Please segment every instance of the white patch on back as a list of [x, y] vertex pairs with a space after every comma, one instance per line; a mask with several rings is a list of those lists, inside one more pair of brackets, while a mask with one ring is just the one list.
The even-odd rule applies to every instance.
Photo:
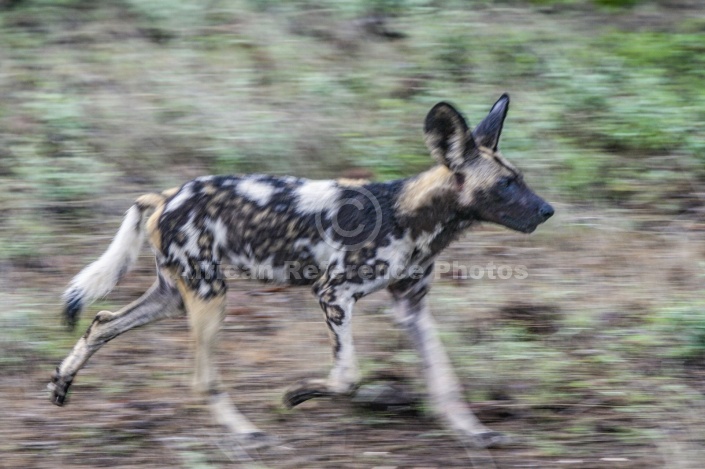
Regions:
[[181, 189], [167, 204], [165, 208], [163, 213], [167, 213], [174, 210], [178, 208], [188, 199], [193, 195], [191, 184], [192, 183], [188, 183], [181, 188]]
[[237, 186], [237, 191], [240, 195], [258, 203], [259, 205], [264, 206], [269, 202], [274, 191], [274, 187], [267, 183], [261, 182], [251, 179], [242, 179]]
[[325, 180], [321, 181], [307, 181], [293, 192], [297, 198], [297, 212], [301, 214], [308, 214], [321, 212], [329, 208], [333, 208], [339, 197], [340, 191], [335, 182], [331, 180]]

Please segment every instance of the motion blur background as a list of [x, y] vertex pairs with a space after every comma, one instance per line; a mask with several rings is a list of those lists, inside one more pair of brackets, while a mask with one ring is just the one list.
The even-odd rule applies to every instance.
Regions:
[[[705, 268], [705, 9], [699, 0], [346, 0], [280, 2], [272, 0], [2, 0], [0, 10], [0, 467], [274, 467], [278, 468], [457, 467], [702, 467], [705, 451], [705, 325], [703, 287]], [[437, 277], [430, 300], [449, 352], [478, 416], [491, 427], [521, 438], [514, 447], [483, 454], [481, 464], [425, 413], [423, 402], [409, 412], [375, 412], [347, 401], [312, 401], [291, 412], [281, 409], [282, 389], [298, 378], [327, 373], [330, 353], [321, 312], [307, 289], [272, 293], [255, 284], [233, 284], [218, 358], [225, 384], [242, 410], [258, 425], [296, 449], [284, 456], [267, 450], [249, 458], [230, 447], [190, 389], [190, 341], [185, 320], [171, 320], [122, 336], [101, 350], [77, 378], [68, 407], [52, 407], [44, 390], [50, 374], [100, 309], [117, 310], [152, 284], [153, 263], [146, 247], [137, 267], [108, 298], [87, 310], [75, 334], [60, 325], [60, 295], [70, 278], [104, 250], [136, 195], [179, 185], [191, 177], [213, 173], [262, 172], [313, 177], [367, 176], [379, 180], [410, 176], [432, 165], [420, 131], [426, 112], [439, 100], [453, 101], [475, 125], [505, 90], [513, 97], [500, 148], [523, 171], [529, 184], [556, 207], [557, 215], [530, 237], [489, 226], [474, 230], [446, 251], [441, 260], [526, 267], [526, 279], [472, 279], [452, 271]], [[366, 380], [397, 379], [414, 391], [423, 392], [418, 359], [386, 315], [385, 293], [360, 301], [355, 318], [356, 339]]]

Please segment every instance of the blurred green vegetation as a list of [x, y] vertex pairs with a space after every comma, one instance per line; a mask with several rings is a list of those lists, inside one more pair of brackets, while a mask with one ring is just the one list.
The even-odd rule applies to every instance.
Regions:
[[[514, 96], [503, 151], [529, 173], [541, 170], [538, 186], [569, 202], [608, 203], [651, 208], [661, 213], [676, 214], [688, 207], [682, 192], [702, 185], [705, 139], [704, 119], [705, 20], [663, 16], [654, 31], [628, 19], [660, 6], [659, 2], [366, 0], [326, 2], [214, 1], [203, 5], [177, 0], [88, 2], [86, 0], [7, 2], [0, 15], [4, 56], [2, 65], [0, 123], [0, 198], [17, 226], [31, 225], [29, 208], [48, 213], [50, 218], [85, 217], [81, 207], [112, 191], [131, 192], [181, 183], [185, 176], [177, 169], [194, 168], [193, 173], [273, 172], [329, 177], [351, 168], [365, 168], [381, 179], [408, 176], [430, 165], [419, 130], [427, 108], [440, 99], [454, 100], [475, 123], [499, 94], [507, 90]], [[604, 12], [598, 3], [624, 7]], [[44, 242], [29, 233], [24, 243]], [[10, 245], [1, 256], [13, 257]]]
[[[607, 313], [593, 306], [614, 283], [622, 288], [634, 257], [651, 255], [649, 246], [632, 247], [636, 231], [650, 223], [666, 228], [675, 219], [702, 223], [705, 163], [705, 16], [696, 2], [675, 9], [676, 0], [335, 0], [329, 2], [256, 0], [194, 2], [184, 0], [14, 0], [0, 4], [0, 268], [53, 273], [76, 270], [105, 247], [129, 201], [141, 193], [179, 185], [191, 177], [211, 173], [261, 172], [335, 178], [351, 170], [368, 170], [379, 180], [410, 176], [432, 165], [420, 134], [425, 113], [440, 99], [457, 103], [472, 124], [478, 122], [501, 93], [510, 92], [512, 102], [501, 145], [505, 155], [523, 169], [530, 184], [569, 213], [546, 233], [538, 232], [530, 249], [550, 248], [554, 270], [545, 277], [531, 277], [527, 293], [567, 313], [534, 318], [548, 329], [509, 314], [485, 326], [460, 314], [469, 303], [492, 297], [494, 308], [511, 292], [504, 284], [481, 294], [439, 282], [434, 298], [446, 332], [443, 337], [465, 382], [472, 382], [471, 401], [495, 400], [498, 388], [523, 404], [524, 420], [550, 433], [530, 437], [543, 456], [588, 453], [595, 447], [568, 447], [557, 436], [605, 434], [626, 444], [659, 438], [651, 422], [668, 411], [684, 418], [703, 399], [683, 376], [701, 375], [705, 358], [705, 323], [700, 289], [672, 282], [657, 257], [650, 266], [662, 276], [621, 292]], [[64, 355], [76, 337], [58, 336], [43, 320], [47, 305], [30, 303], [2, 316], [1, 350], [0, 365], [19, 367], [32, 353], [52, 362]], [[609, 227], [581, 217], [580, 210], [609, 213]], [[401, 366], [418, 360], [405, 350], [392, 357]], [[605, 277], [588, 278], [576, 261], [588, 263], [584, 271], [606, 269]], [[599, 264], [601, 255], [623, 268], [615, 273]], [[610, 420], [606, 424], [582, 406], [599, 408]], [[608, 231], [621, 233], [619, 241], [603, 242]], [[675, 233], [692, 245], [697, 234]], [[69, 278], [50, 278], [54, 290]], [[198, 466], [200, 453], [183, 456]], [[621, 264], [610, 255], [627, 253]], [[703, 254], [694, 247], [690, 260]]]

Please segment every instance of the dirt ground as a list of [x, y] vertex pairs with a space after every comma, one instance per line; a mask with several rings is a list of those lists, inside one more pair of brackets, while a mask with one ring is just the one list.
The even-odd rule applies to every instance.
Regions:
[[[430, 300], [445, 345], [475, 413], [489, 427], [514, 437], [514, 445], [480, 451], [461, 444], [426, 412], [420, 364], [405, 336], [390, 322], [386, 292], [360, 300], [354, 315], [355, 341], [363, 375], [362, 394], [371, 394], [390, 382], [416, 399], [411, 405], [374, 409], [362, 399], [318, 399], [286, 411], [280, 402], [287, 387], [301, 378], [326, 376], [330, 365], [330, 348], [321, 310], [307, 288], [275, 291], [257, 283], [230, 283], [228, 312], [217, 355], [223, 382], [239, 409], [258, 426], [281, 441], [276, 447], [247, 451], [233, 443], [211, 419], [205, 404], [191, 391], [192, 348], [186, 318], [169, 320], [120, 336], [100, 350], [76, 378], [65, 407], [52, 406], [46, 386], [52, 373], [100, 309], [116, 310], [139, 296], [153, 281], [153, 260], [145, 248], [136, 269], [104, 300], [87, 309], [75, 333], [60, 324], [60, 295], [71, 277], [106, 248], [133, 196], [159, 187], [162, 178], [181, 181], [204, 174], [207, 165], [193, 148], [211, 147], [209, 142], [231, 145], [234, 135], [265, 153], [280, 156], [278, 143], [301, 144], [301, 154], [338, 155], [337, 125], [329, 131], [334, 143], [320, 151], [308, 147], [308, 126], [317, 134], [348, 98], [326, 104], [341, 88], [322, 72], [356, 70], [349, 88], [373, 101], [370, 121], [351, 134], [368, 135], [391, 105], [372, 91], [390, 77], [374, 68], [377, 60], [427, 50], [424, 43], [384, 51], [366, 36], [361, 54], [348, 63], [341, 50], [356, 45], [340, 35], [330, 50], [319, 43], [308, 58], [292, 58], [285, 38], [291, 33], [261, 12], [232, 16], [233, 22], [170, 38], [169, 17], [155, 25], [120, 2], [86, 2], [66, 10], [47, 9], [38, 17], [34, 5], [72, 2], [0, 2], [30, 8], [26, 13], [7, 13], [5, 58], [0, 159], [0, 178], [6, 189], [0, 196], [0, 249], [22, 244], [12, 255], [0, 256], [0, 468], [316, 468], [438, 469], [453, 467], [496, 468], [702, 468], [705, 464], [705, 299], [705, 197], [700, 180], [688, 178], [664, 205], [612, 204], [601, 196], [577, 206], [561, 202], [560, 187], [545, 195], [556, 207], [556, 216], [529, 237], [491, 226], [478, 227], [454, 244], [440, 257], [451, 269], [437, 272]], [[513, 1], [472, 13], [478, 40], [493, 41], [507, 27], [538, 34], [542, 48], [561, 43], [565, 31], [588, 37], [606, 33], [598, 25], [637, 31], [671, 32], [685, 20], [692, 35], [703, 34], [701, 0], [673, 0], [622, 13], [576, 8], [512, 8]], [[562, 113], [542, 110], [533, 94], [553, 94], [540, 74], [518, 68], [510, 83], [529, 111], [523, 120], [540, 123], [524, 137], [535, 142], [551, 129]], [[271, 147], [269, 126], [251, 126], [252, 115], [278, 124], [280, 108], [297, 105], [294, 125]], [[469, 101], [488, 95], [498, 77], [472, 73], [456, 99]], [[504, 279], [474, 278], [462, 269], [489, 265], [524, 268], [529, 276]], [[526, 179], [557, 182], [550, 157], [537, 154]], [[376, 139], [361, 140], [362, 152], [379, 149], [394, 134], [389, 121]], [[508, 67], [524, 56], [522, 36], [512, 36], [507, 44]], [[106, 187], [104, 192], [81, 192], [84, 171]], [[402, 84], [402, 95], [418, 93], [418, 82], [430, 81], [424, 73]], [[12, 172], [36, 147], [43, 152], [19, 176]], [[309, 37], [329, 34], [316, 20], [301, 28]], [[372, 153], [368, 165], [377, 168], [388, 156]], [[188, 71], [171, 88], [171, 69]], [[200, 141], [202, 129], [213, 127], [217, 137]], [[359, 70], [351, 65], [368, 54], [371, 62]], [[97, 157], [65, 163], [91, 149]], [[258, 172], [268, 162], [253, 153]], [[482, 57], [489, 44], [471, 45]], [[436, 64], [435, 51], [419, 63]], [[629, 163], [634, 155], [607, 155]], [[73, 115], [86, 101], [90, 113]], [[420, 38], [446, 30], [430, 27]], [[14, 140], [16, 156], [5, 153]]]
[[[81, 266], [78, 260], [57, 255], [41, 265], [5, 267], [6, 308], [44, 310], [38, 314], [4, 322], [0, 387], [0, 466], [10, 468], [99, 467], [153, 468], [180, 467], [364, 468], [529, 467], [613, 468], [700, 467], [705, 436], [702, 408], [705, 376], [697, 366], [683, 367], [654, 353], [612, 349], [607, 329], [633, 335], [647, 311], [670, 300], [690, 298], [702, 293], [703, 223], [685, 220], [654, 228], [634, 214], [588, 212], [559, 204], [557, 218], [529, 237], [490, 227], [478, 228], [452, 246], [441, 259], [526, 266], [529, 278], [500, 281], [454, 278], [453, 273], [439, 275], [432, 291], [432, 304], [452, 358], [470, 397], [475, 389], [486, 390], [484, 399], [474, 399], [473, 409], [488, 426], [516, 437], [514, 446], [486, 451], [465, 448], [423, 411], [423, 403], [410, 408], [375, 410], [345, 399], [310, 401], [289, 412], [280, 405], [284, 389], [299, 378], [326, 375], [330, 354], [321, 314], [307, 288], [273, 292], [256, 283], [233, 283], [218, 359], [225, 385], [241, 410], [263, 429], [281, 440], [281, 447], [246, 452], [231, 443], [210, 420], [208, 411], [190, 391], [191, 344], [185, 319], [168, 320], [121, 336], [99, 351], [77, 378], [65, 408], [51, 406], [45, 388], [51, 372], [82, 332], [69, 333], [60, 326], [58, 298], [64, 284]], [[385, 292], [360, 301], [355, 318], [356, 342], [368, 390], [378, 381], [391, 379], [411, 393], [423, 391], [418, 364], [406, 340], [387, 317]], [[536, 336], [526, 344], [544, 343], [565, 352], [563, 358], [537, 352], [533, 359], [508, 353], [490, 356], [510, 321], [522, 321]], [[550, 388], [545, 398], [533, 400], [545, 378], [544, 372], [526, 373], [525, 367], [540, 369], [556, 359], [565, 360], [570, 374], [587, 383], [585, 387]], [[150, 255], [144, 254], [137, 269], [111, 294], [107, 305], [114, 308], [138, 296], [151, 282]], [[662, 393], [691, 398], [687, 401], [658, 402]], [[592, 318], [574, 334], [579, 315]], [[98, 309], [94, 306], [85, 313], [82, 329]], [[30, 337], [13, 337], [16, 330], [25, 330]], [[506, 371], [517, 365], [521, 379]], [[647, 394], [645, 399], [632, 399], [632, 393]], [[662, 381], [670, 387], [649, 388]], [[690, 372], [674, 372], [673, 365]]]

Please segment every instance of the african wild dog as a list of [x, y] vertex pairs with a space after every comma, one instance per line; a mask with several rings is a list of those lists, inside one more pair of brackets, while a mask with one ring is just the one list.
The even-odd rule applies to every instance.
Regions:
[[[553, 208], [528, 188], [519, 171], [499, 154], [497, 147], [510, 98], [503, 94], [486, 117], [472, 132], [461, 114], [448, 103], [440, 103], [433, 107], [425, 119], [425, 141], [438, 165], [412, 178], [380, 183], [362, 183], [256, 175], [201, 177], [164, 193], [142, 195], [127, 212], [125, 219], [105, 254], [74, 277], [64, 296], [66, 321], [73, 327], [82, 309], [111, 290], [136, 259], [145, 231], [156, 256], [157, 281], [141, 298], [117, 312], [100, 311], [68, 357], [57, 367], [50, 384], [52, 402], [63, 406], [69, 386], [89, 357], [108, 341], [129, 330], [163, 318], [187, 315], [195, 342], [195, 388], [207, 396], [215, 418], [241, 440], [260, 440], [264, 435], [235, 408], [221, 388], [213, 360], [216, 335], [224, 314], [226, 285], [220, 269], [226, 262], [265, 280], [311, 285], [323, 310], [333, 346], [334, 365], [327, 379], [309, 380], [292, 387], [283, 398], [289, 408], [314, 397], [353, 393], [358, 379], [351, 329], [353, 305], [361, 298], [384, 287], [391, 293], [394, 317], [410, 335], [423, 360], [432, 406], [444, 422], [464, 439], [477, 446], [492, 446], [506, 441], [501, 434], [490, 431], [477, 420], [462, 399], [461, 388], [438, 338], [426, 297], [436, 256], [469, 226], [482, 221], [493, 222], [527, 234], [554, 214]], [[154, 210], [144, 225], [147, 210]]]

